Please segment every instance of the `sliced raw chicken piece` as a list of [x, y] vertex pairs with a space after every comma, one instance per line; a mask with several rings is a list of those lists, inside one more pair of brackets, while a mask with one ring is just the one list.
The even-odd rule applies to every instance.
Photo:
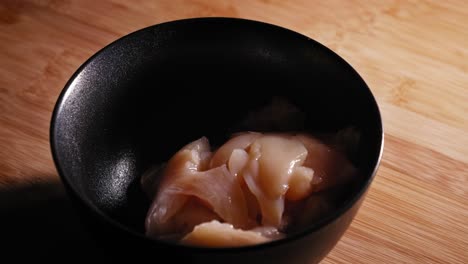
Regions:
[[312, 183], [314, 172], [310, 167], [300, 166], [295, 169], [290, 178], [288, 183], [290, 187], [286, 193], [286, 199], [291, 200], [300, 200], [305, 198], [312, 193]]
[[247, 165], [249, 161], [249, 154], [245, 150], [241, 149], [234, 149], [232, 152], [228, 162], [228, 166], [229, 170], [237, 179], [240, 185], [245, 198], [248, 211], [248, 215], [251, 220], [252, 224], [259, 224], [261, 217], [258, 202], [256, 198], [249, 189], [246, 184], [243, 177], [238, 176], [238, 174], [242, 174]]
[[301, 142], [290, 138], [278, 135], [266, 135], [259, 138], [253, 142], [249, 149], [249, 162], [243, 173], [243, 178], [250, 190], [257, 198], [262, 214], [262, 224], [277, 227], [281, 226], [281, 220], [284, 209], [284, 196], [288, 190], [290, 178], [306, 159], [307, 151]]
[[203, 137], [185, 146], [174, 155], [168, 162], [163, 171], [163, 175], [154, 175], [151, 177], [161, 177], [161, 180], [158, 186], [154, 186], [159, 190], [156, 195], [148, 212], [145, 223], [146, 233], [152, 236], [167, 233], [173, 231], [168, 229], [168, 220], [183, 207], [186, 202], [188, 197], [179, 192], [170, 188], [172, 184], [176, 182], [181, 178], [188, 175], [193, 175], [202, 168], [203, 162], [202, 157], [209, 155], [203, 153], [209, 152], [209, 143], [207, 138]]
[[243, 178], [247, 186], [251, 192], [255, 197], [258, 203], [261, 214], [261, 220], [262, 224], [266, 225], [270, 225], [278, 227], [281, 222], [281, 217], [284, 210], [284, 197], [280, 195], [280, 196], [272, 198], [267, 197], [263, 191], [259, 187], [257, 182], [259, 167], [257, 160], [253, 159], [249, 163], [246, 168], [243, 172]]
[[[203, 168], [204, 156], [208, 157], [209, 155], [203, 155], [209, 147], [208, 141], [203, 138], [188, 145], [174, 155], [166, 167], [162, 176], [163, 178], [155, 198], [148, 213], [146, 220], [146, 231], [149, 236], [157, 236], [178, 231], [169, 223], [172, 219], [183, 207], [188, 200], [194, 197], [203, 202], [204, 206], [216, 213], [220, 218], [231, 223], [235, 226], [244, 228], [249, 226], [251, 221], [248, 217], [248, 211], [244, 196], [238, 181], [227, 169], [225, 165], [212, 169], [204, 171], [199, 171]], [[185, 229], [180, 225], [179, 230]]]
[[314, 170], [313, 192], [327, 189], [333, 186], [348, 183], [356, 174], [357, 170], [347, 158], [345, 154], [323, 143], [317, 139], [306, 135], [297, 135], [297, 139], [301, 141], [307, 149], [308, 155], [303, 165]]
[[250, 132], [246, 132], [248, 133], [243, 133], [233, 137], [221, 146], [214, 154], [211, 160], [210, 166], [213, 168], [220, 166], [227, 163], [232, 154], [233, 150], [238, 149], [244, 149], [244, 150], [250, 146], [254, 140], [261, 136], [261, 133]]
[[249, 219], [251, 219], [252, 223], [259, 225], [261, 224], [262, 217], [260, 208], [259, 203], [255, 195], [252, 193], [242, 177], [238, 177], [238, 179], [241, 183], [241, 188], [244, 194], [245, 200], [246, 200]]
[[300, 141], [295, 140], [280, 136], [271, 136], [267, 135], [256, 140], [254, 144], [258, 144], [258, 150], [260, 153], [260, 157], [258, 158], [259, 166], [258, 183], [260, 187], [267, 196], [271, 198], [277, 197], [285, 194], [288, 188], [288, 182], [296, 167], [302, 165], [308, 155], [307, 150]]
[[224, 220], [231, 223], [236, 227], [245, 228], [249, 226], [249, 223], [247, 207], [245, 199], [239, 183], [233, 175], [227, 170], [226, 165], [224, 165], [219, 167], [202, 172], [195, 173], [194, 175], [188, 175], [174, 183], [164, 191], [193, 196], [201, 200]]
[[228, 162], [228, 168], [231, 173], [235, 176], [237, 176], [244, 168], [247, 164], [249, 159], [249, 155], [248, 154], [245, 150], [241, 149], [234, 149], [232, 152]]
[[226, 223], [221, 223], [218, 221], [214, 220], [210, 222], [203, 223], [195, 227], [193, 231], [184, 237], [181, 241], [183, 244], [200, 246], [203, 247], [236, 247], [253, 245], [270, 241], [270, 239], [260, 234], [262, 233], [251, 231], [245, 231], [240, 229], [236, 229], [233, 225]]

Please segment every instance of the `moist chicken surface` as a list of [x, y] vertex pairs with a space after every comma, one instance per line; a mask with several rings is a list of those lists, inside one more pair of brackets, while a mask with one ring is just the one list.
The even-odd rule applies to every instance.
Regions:
[[174, 155], [163, 168], [152, 173], [151, 177], [162, 177], [160, 182], [154, 189], [151, 206], [146, 217], [145, 227], [147, 236], [163, 239], [175, 239], [186, 244], [213, 247], [222, 247], [239, 246], [261, 243], [282, 237], [282, 232], [294, 216], [286, 214], [285, 207], [291, 203], [309, 202], [307, 198], [314, 192], [324, 190], [339, 184], [344, 184], [351, 180], [356, 170], [343, 154], [313, 137], [303, 134], [290, 134], [245, 132], [235, 135], [212, 153], [208, 139], [203, 137], [185, 146]]

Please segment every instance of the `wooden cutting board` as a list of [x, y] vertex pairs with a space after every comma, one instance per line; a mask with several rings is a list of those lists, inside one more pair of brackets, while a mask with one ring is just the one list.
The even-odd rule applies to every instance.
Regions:
[[3, 235], [29, 233], [29, 238], [21, 243], [10, 242], [9, 247], [35, 248], [53, 250], [65, 249], [64, 243], [84, 234], [67, 202], [52, 162], [48, 140], [48, 131], [52, 108], [59, 93], [70, 76], [88, 57], [105, 45], [128, 33], [156, 23], [183, 18], [205, 16], [222, 16], [255, 19], [286, 27], [311, 37], [334, 50], [356, 68], [370, 86], [380, 105], [384, 121], [386, 142], [382, 163], [368, 196], [352, 225], [323, 263], [468, 263], [468, 1], [308, 1], [259, 0], [255, 1], [165, 0], [161, 1], [87, 0], [78, 1], [0, 0], [0, 216], [0, 231]]

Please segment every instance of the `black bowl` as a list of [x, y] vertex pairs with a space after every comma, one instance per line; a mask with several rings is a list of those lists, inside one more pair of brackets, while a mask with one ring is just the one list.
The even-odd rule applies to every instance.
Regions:
[[[148, 256], [159, 259], [163, 257], [194, 263], [306, 263], [318, 262], [333, 248], [350, 224], [361, 204], [377, 170], [383, 147], [382, 123], [378, 107], [370, 90], [355, 70], [339, 56], [324, 46], [309, 38], [281, 27], [256, 21], [228, 18], [196, 18], [163, 23], [134, 32], [110, 44], [86, 61], [69, 80], [58, 100], [53, 114], [51, 126], [51, 146], [54, 160], [60, 176], [83, 218], [104, 247], [111, 250], [110, 256], [128, 255], [137, 257]], [[180, 147], [202, 136], [207, 136], [213, 144], [220, 144], [233, 132], [246, 130], [269, 131], [301, 130], [308, 132], [334, 132], [352, 126], [361, 136], [352, 159], [361, 172], [362, 180], [344, 192], [339, 208], [284, 239], [260, 245], [238, 248], [210, 249], [182, 246], [146, 238], [143, 234], [144, 219], [149, 202], [140, 188], [140, 176], [153, 164], [165, 161]], [[282, 98], [299, 109], [305, 115], [296, 119], [283, 116], [270, 116], [273, 122], [242, 122], [250, 113], [267, 105], [274, 98]]]

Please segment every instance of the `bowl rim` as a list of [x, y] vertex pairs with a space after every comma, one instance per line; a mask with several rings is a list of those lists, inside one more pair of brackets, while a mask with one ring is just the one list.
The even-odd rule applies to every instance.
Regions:
[[[319, 42], [301, 33], [280, 25], [258, 20], [244, 18], [215, 16], [213, 17], [197, 17], [187, 18], [165, 21], [141, 28], [117, 38], [97, 51], [82, 63], [69, 78], [58, 96], [51, 115], [49, 134], [49, 140], [53, 161], [59, 176], [62, 182], [77, 198], [94, 212], [99, 217], [116, 228], [120, 229], [133, 236], [160, 245], [173, 246], [196, 252], [206, 252], [229, 253], [253, 251], [277, 246], [301, 239], [309, 234], [319, 230], [337, 220], [342, 215], [354, 206], [365, 194], [374, 180], [381, 163], [385, 141], [385, 135], [382, 117], [378, 102], [371, 90], [360, 74], [343, 58], [331, 49]], [[68, 177], [64, 172], [57, 151], [56, 136], [55, 132], [57, 127], [56, 122], [63, 107], [67, 94], [71, 89], [73, 83], [81, 72], [82, 73], [91, 62], [106, 50], [118, 44], [123, 40], [137, 35], [142, 32], [166, 25], [172, 24], [195, 23], [200, 21], [210, 21], [213, 23], [223, 22], [236, 23], [246, 23], [255, 24], [269, 30], [274, 30], [292, 33], [298, 37], [311, 42], [318, 47], [324, 50], [336, 61], [345, 65], [364, 84], [362, 88], [366, 90], [369, 94], [374, 108], [377, 114], [378, 124], [381, 134], [380, 145], [378, 156], [371, 174], [355, 194], [340, 207], [327, 216], [314, 223], [300, 231], [296, 232], [281, 239], [271, 241], [264, 243], [252, 245], [236, 247], [225, 247], [215, 248], [195, 246], [189, 246], [174, 242], [169, 242], [151, 238], [142, 233], [133, 230], [110, 217], [100, 210], [100, 209], [87, 199], [83, 198], [79, 191], [69, 182]]]

